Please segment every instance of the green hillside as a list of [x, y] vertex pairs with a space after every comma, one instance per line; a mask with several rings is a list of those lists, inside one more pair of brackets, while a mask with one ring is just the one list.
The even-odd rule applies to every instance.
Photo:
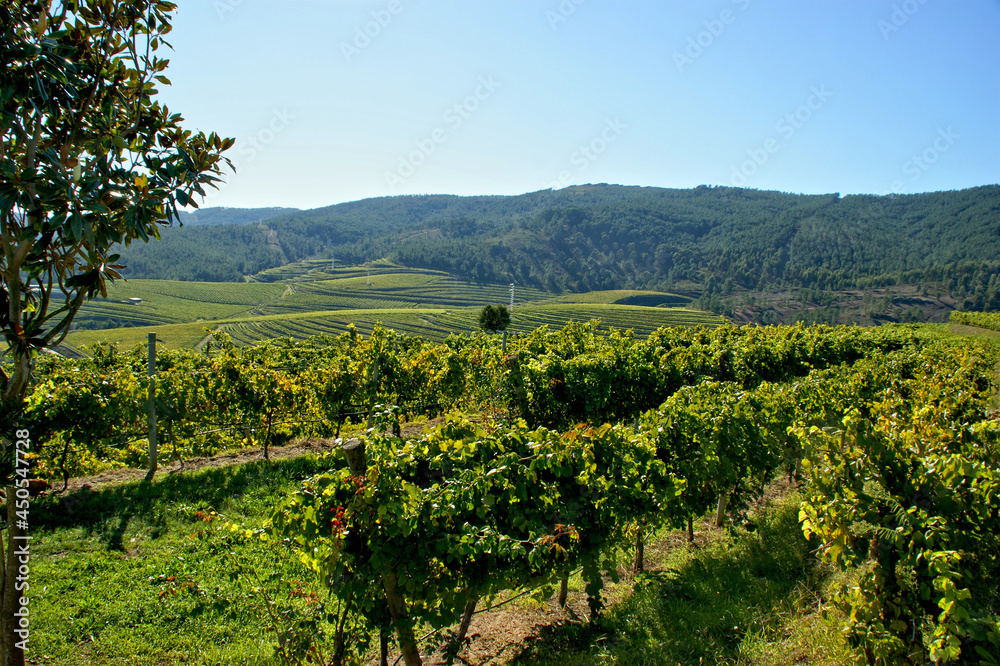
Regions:
[[[510, 304], [510, 284], [486, 284], [458, 279], [442, 271], [407, 268], [383, 260], [364, 266], [337, 267], [325, 260], [305, 260], [261, 273], [252, 282], [197, 282], [134, 279], [111, 286], [107, 299], [96, 299], [85, 306], [65, 344], [73, 350], [107, 340], [130, 346], [144, 343], [151, 331], [169, 348], [196, 348], [212, 330], [223, 329], [240, 346], [275, 337], [301, 338], [316, 335], [341, 333], [352, 325], [366, 335], [378, 323], [398, 331], [439, 341], [451, 334], [478, 331], [478, 313], [485, 304]], [[526, 332], [544, 324], [559, 328], [569, 321], [601, 320], [604, 326], [633, 330], [641, 338], [662, 326], [718, 325], [725, 320], [717, 315], [680, 307], [691, 299], [675, 294], [649, 291], [621, 290], [580, 294], [551, 294], [535, 288], [514, 287], [514, 316], [509, 330], [513, 333]]]
[[[251, 308], [279, 299], [289, 289], [285, 285], [253, 283], [210, 283], [164, 280], [132, 279], [109, 286], [107, 299], [97, 298], [82, 306], [75, 322], [79, 328], [96, 329], [181, 323], [230, 317], [249, 312]], [[128, 299], [141, 299], [141, 302], [133, 302]]]
[[[802, 195], [724, 187], [701, 187], [685, 190], [607, 185], [589, 185], [510, 196], [403, 196], [372, 199], [280, 215], [255, 226], [226, 225], [165, 230], [161, 243], [127, 247], [122, 254], [132, 277], [174, 277], [193, 280], [237, 280], [252, 274], [265, 281], [297, 278], [332, 258], [357, 265], [383, 256], [410, 268], [443, 271], [463, 280], [502, 285], [512, 282], [553, 293], [627, 289], [667, 292], [682, 290], [704, 299], [700, 305], [722, 311], [736, 303], [740, 294], [801, 290], [838, 293], [904, 286], [930, 292], [963, 309], [1000, 309], [1000, 186], [990, 185], [958, 191], [902, 195]], [[295, 264], [305, 259], [318, 259], [316, 264]]]

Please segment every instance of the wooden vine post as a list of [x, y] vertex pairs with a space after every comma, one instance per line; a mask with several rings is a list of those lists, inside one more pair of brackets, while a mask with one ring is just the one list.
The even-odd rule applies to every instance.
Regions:
[[639, 574], [644, 572], [644, 530], [645, 520], [639, 520], [636, 526], [635, 543], [635, 555], [633, 565], [633, 574]]
[[724, 524], [729, 500], [730, 490], [719, 494], [716, 513], [714, 521], [715, 528], [721, 528]]
[[149, 468], [145, 477], [145, 481], [151, 481], [157, 469], [157, 458], [158, 454], [157, 437], [156, 404], [155, 366], [156, 362], [156, 333], [152, 332], [148, 334], [148, 356], [147, 371], [149, 383], [148, 388], [148, 434]]

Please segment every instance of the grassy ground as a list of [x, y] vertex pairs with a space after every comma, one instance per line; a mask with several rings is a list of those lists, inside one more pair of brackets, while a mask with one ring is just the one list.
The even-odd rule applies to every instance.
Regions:
[[646, 573], [621, 585], [631, 588], [594, 624], [564, 624], [527, 646], [513, 663], [557, 666], [618, 664], [632, 666], [663, 664], [819, 664], [836, 665], [853, 663], [838, 628], [844, 617], [823, 602], [837, 578], [815, 561], [797, 523], [798, 495], [790, 492], [751, 513], [752, 532], [744, 528], [703, 532], [692, 546], [678, 533], [662, 532], [649, 544]]
[[[31, 511], [32, 555], [32, 614], [31, 655], [37, 662], [73, 666], [109, 664], [270, 664], [275, 635], [270, 631], [262, 591], [287, 592], [281, 602], [288, 606], [287, 591], [293, 588], [267, 578], [273, 571], [286, 581], [310, 581], [312, 576], [285, 553], [252, 542], [229, 550], [223, 523], [243, 525], [250, 529], [261, 526], [276, 500], [298, 487], [300, 480], [323, 470], [329, 465], [316, 456], [267, 463], [260, 462], [180, 474], [149, 484], [134, 483], [38, 501]], [[232, 577], [234, 556], [261, 575], [262, 581]]]
[[[275, 503], [307, 478], [334, 465], [328, 457], [305, 457], [203, 469], [168, 475], [154, 481], [78, 490], [71, 495], [43, 497], [32, 506], [32, 614], [31, 655], [37, 664], [76, 665], [192, 664], [275, 664], [273, 625], [283, 626], [282, 611], [311, 604], [315, 578], [282, 550], [242, 536], [233, 542], [229, 525], [249, 530], [262, 526]], [[474, 663], [559, 664], [850, 664], [837, 628], [840, 617], [824, 605], [830, 573], [815, 564], [797, 523], [797, 496], [783, 493], [750, 517], [754, 531], [699, 529], [695, 544], [689, 546], [682, 532], [662, 531], [647, 545], [647, 574], [609, 587], [608, 598], [615, 601], [596, 624], [587, 624], [581, 580], [571, 580], [571, 603], [578, 611], [567, 616], [529, 597], [483, 615], [468, 656]], [[257, 574], [236, 576], [237, 564]]]

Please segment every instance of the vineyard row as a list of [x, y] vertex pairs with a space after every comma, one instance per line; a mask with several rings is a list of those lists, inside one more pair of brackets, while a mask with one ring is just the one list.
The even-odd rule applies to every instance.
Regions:
[[[329, 472], [308, 480], [274, 512], [269, 527], [256, 534], [235, 529], [227, 540], [270, 539], [276, 548], [294, 548], [340, 601], [341, 617], [327, 628], [339, 660], [364, 650], [374, 635], [385, 645], [394, 631], [405, 663], [421, 663], [413, 627], [466, 624], [480, 600], [527, 587], [563, 588], [569, 571], [581, 568], [593, 615], [600, 612], [604, 576], [616, 577], [621, 550], [632, 552], [634, 568], [642, 568], [643, 535], [659, 525], [682, 526], [714, 506], [720, 516], [743, 506], [778, 472], [806, 478], [801, 526], [822, 560], [857, 570], [857, 582], [834, 599], [850, 612], [847, 636], [871, 663], [990, 662], [1000, 647], [1000, 603], [994, 583], [1000, 571], [1000, 453], [998, 447], [996, 351], [985, 343], [936, 339], [911, 328], [820, 327], [661, 329], [644, 341], [619, 331], [599, 335], [596, 325], [572, 324], [557, 332], [542, 328], [512, 341], [504, 352], [495, 336], [455, 337], [438, 346], [376, 327], [366, 339], [352, 330], [339, 336], [237, 349], [223, 335], [201, 353], [171, 352], [158, 357], [155, 378], [161, 429], [179, 453], [200, 453], [254, 441], [263, 445], [303, 434], [326, 436], [347, 405], [434, 403], [458, 405], [483, 417], [479, 424], [451, 413], [443, 424], [412, 440], [389, 435], [392, 409], [377, 417], [362, 444], [331, 455]], [[141, 462], [144, 451], [116, 444], [145, 419], [144, 355], [102, 347], [88, 361], [40, 361], [35, 388], [19, 420], [45, 436], [36, 471], [53, 474], [61, 462], [78, 470]], [[204, 434], [208, 423], [244, 423], [251, 436], [229, 430]]]

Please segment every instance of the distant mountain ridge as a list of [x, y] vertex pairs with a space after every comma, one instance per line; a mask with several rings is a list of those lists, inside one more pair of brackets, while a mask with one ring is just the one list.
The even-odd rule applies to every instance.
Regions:
[[725, 299], [735, 293], [795, 289], [818, 290], [866, 289], [896, 285], [933, 286], [974, 307], [1000, 307], [1000, 185], [988, 185], [964, 190], [907, 195], [804, 195], [726, 187], [675, 189], [598, 184], [508, 196], [411, 195], [368, 199], [316, 209], [287, 212], [267, 219], [265, 227], [227, 225], [166, 230], [160, 243], [128, 248], [124, 254], [130, 276], [184, 279], [235, 280], [289, 261], [322, 257], [355, 264], [386, 257], [402, 265], [436, 269], [483, 282], [514, 282], [553, 291], [579, 291], [626, 288], [678, 291]]
[[258, 223], [284, 215], [297, 212], [301, 209], [283, 207], [251, 208], [210, 207], [188, 212], [184, 211], [180, 212], [181, 225], [190, 226], [244, 225]]

